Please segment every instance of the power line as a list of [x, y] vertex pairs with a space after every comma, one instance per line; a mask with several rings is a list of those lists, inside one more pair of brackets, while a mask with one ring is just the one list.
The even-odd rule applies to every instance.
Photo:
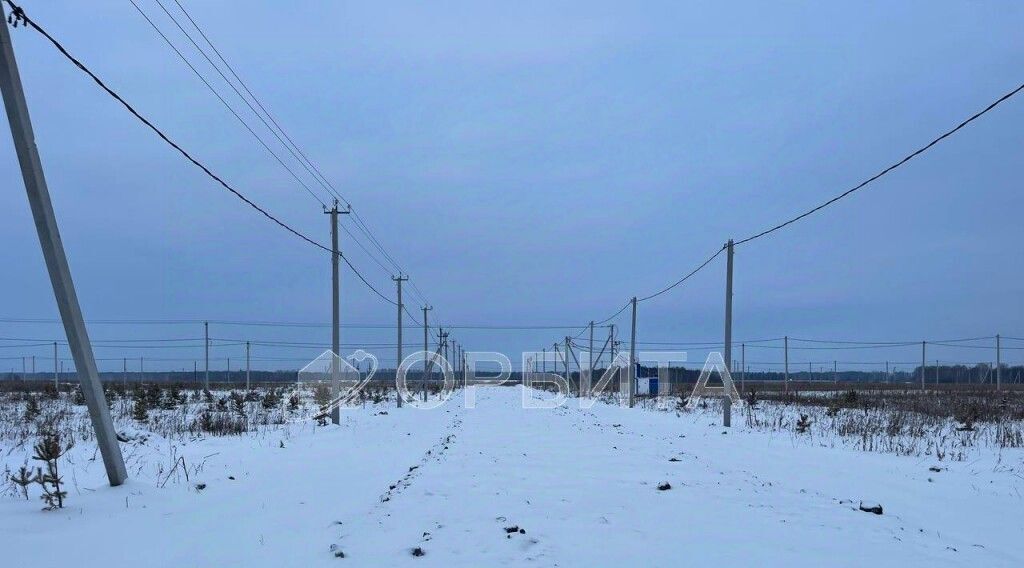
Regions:
[[619, 315], [627, 308], [631, 305], [631, 301], [627, 301], [621, 308], [610, 316], [598, 322], [595, 322], [595, 325], [605, 324], [615, 318]]
[[[281, 126], [275, 118], [256, 96], [218, 49], [184, 6], [177, 0], [173, 0], [192, 25], [239, 84], [290, 144], [295, 151], [291, 153], [303, 166], [310, 175], [334, 197], [343, 202], [348, 208], [352, 205], [346, 200], [327, 182], [326, 178]], [[171, 19], [177, 23], [160, 1], [156, 0]], [[278, 140], [288, 149], [288, 145], [277, 135]], [[178, 26], [185, 35], [192, 39], [179, 24]], [[202, 49], [193, 41], [192, 43], [205, 55]], [[255, 115], [260, 116], [253, 107], [249, 105]], [[207, 57], [207, 60], [217, 69], [216, 65]], [[263, 121], [269, 130], [274, 131], [267, 123]], [[225, 81], [231, 84], [225, 76], [221, 74]], [[245, 101], [244, 97], [236, 90], [240, 97]]]
[[154, 30], [188, 67], [215, 96], [222, 104], [243, 126], [305, 190], [311, 196], [322, 205], [326, 206], [325, 202], [315, 195], [312, 191], [298, 176], [269, 146], [220, 94], [163, 32], [156, 24], [141, 8], [134, 0], [129, 1]]
[[[79, 60], [69, 53], [64, 46], [34, 21], [28, 18], [22, 9], [10, 0], [2, 0], [10, 5], [19, 18], [46, 38], [61, 54], [92, 79], [99, 87], [116, 100], [135, 117], [150, 129], [169, 145], [206, 174], [245, 203], [282, 228], [311, 245], [332, 254], [332, 249], [314, 240], [282, 221], [254, 202], [226, 182], [171, 139], [166, 134], [138, 112], [135, 108], [111, 88]], [[396, 304], [370, 284], [348, 259], [342, 253], [337, 254], [366, 286], [384, 301], [393, 305]]]
[[[982, 116], [1024, 89], [1024, 83], [999, 98], [980, 111], [974, 114], [954, 127], [880, 172], [833, 198], [803, 213], [759, 233], [735, 242], [733, 246], [743, 244], [765, 236], [802, 219], [836, 202], [866, 186], [913, 159]], [[659, 291], [653, 294], [637, 299], [639, 303], [656, 297], [669, 291], [683, 283], [700, 271], [716, 258], [729, 245], [725, 245], [692, 271], [680, 279]], [[603, 323], [615, 317], [625, 310], [625, 305], [620, 310], [601, 322]]]
[[[320, 169], [297, 144], [292, 137], [288, 134], [227, 60], [189, 12], [178, 0], [174, 2], [238, 83], [292, 147], [284, 142], [249, 103], [205, 53], [162, 4], [160, 0], [156, 0], [161, 7], [224, 79], [267, 127], [322, 187], [352, 210], [352, 219], [355, 225], [370, 241], [391, 265], [401, 273], [407, 273], [386, 250], [357, 211], [353, 210], [351, 203], [342, 196]], [[342, 224], [342, 228], [365, 253], [386, 272], [391, 272]], [[423, 302], [429, 303], [417, 286], [410, 281], [413, 288]]]
[[679, 280], [657, 292], [648, 296], [642, 298], [638, 298], [637, 302], [642, 302], [656, 297], [669, 291], [683, 283], [703, 269], [722, 253], [727, 247], [723, 246], [696, 268]]
[[859, 190], [908, 162], [966, 126], [1024, 89], [1024, 83], [999, 98], [980, 111], [976, 113], [915, 151], [855, 186], [819, 205], [807, 211], [752, 236], [736, 241], [734, 245], [740, 245], [765, 236], [800, 220], [838, 201]]

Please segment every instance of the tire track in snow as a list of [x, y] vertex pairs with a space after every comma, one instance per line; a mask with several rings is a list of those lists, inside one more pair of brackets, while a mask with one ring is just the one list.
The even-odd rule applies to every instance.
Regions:
[[[377, 527], [383, 527], [385, 519], [391, 517], [391, 513], [387, 510], [391, 502], [409, 488], [422, 473], [423, 467], [431, 463], [440, 463], [444, 461], [448, 451], [455, 442], [463, 424], [463, 419], [460, 406], [456, 409], [455, 413], [445, 429], [447, 433], [425, 450], [419, 459], [397, 480], [389, 484], [387, 488], [381, 495], [377, 504], [372, 507], [365, 515], [375, 517]], [[331, 545], [330, 550], [336, 557], [341, 558], [345, 557], [340, 541], [352, 536], [348, 534], [341, 534], [338, 538], [338, 542]], [[421, 544], [432, 539], [431, 531], [424, 531], [421, 538]], [[435, 530], [443, 527], [439, 523]], [[338, 520], [339, 525], [344, 524]]]

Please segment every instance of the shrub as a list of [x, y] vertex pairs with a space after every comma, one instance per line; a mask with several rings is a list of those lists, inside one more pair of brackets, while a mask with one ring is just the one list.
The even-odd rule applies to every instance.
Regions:
[[808, 432], [812, 422], [807, 414], [800, 414], [800, 419], [797, 421], [795, 426], [797, 433], [803, 434]]

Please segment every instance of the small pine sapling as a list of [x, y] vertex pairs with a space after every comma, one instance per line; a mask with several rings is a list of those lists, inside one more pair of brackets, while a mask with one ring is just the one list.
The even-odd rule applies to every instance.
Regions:
[[21, 489], [26, 500], [29, 500], [28, 487], [30, 484], [37, 483], [41, 477], [41, 469], [38, 468], [34, 475], [26, 465], [21, 466], [17, 475], [11, 475], [10, 480], [15, 484], [21, 487]]
[[147, 408], [158, 408], [163, 397], [163, 393], [161, 387], [155, 383], [149, 385], [146, 389], [145, 395], [146, 401]]
[[27, 422], [31, 422], [37, 418], [41, 414], [41, 409], [38, 401], [36, 397], [30, 396], [27, 401], [27, 404], [23, 419]]
[[47, 504], [46, 510], [54, 510], [62, 508], [67, 494], [61, 487], [62, 480], [59, 474], [58, 465], [59, 458], [66, 454], [73, 446], [73, 442], [69, 442], [66, 446], [62, 445], [59, 433], [55, 432], [47, 432], [42, 435], [42, 439], [34, 446], [35, 454], [32, 459], [44, 462], [47, 470], [37, 475], [38, 482], [42, 488], [43, 492], [42, 498]]
[[239, 416], [244, 418], [246, 415], [246, 404], [245, 397], [238, 392], [232, 391], [230, 395], [231, 400], [233, 409]]
[[279, 406], [281, 399], [280, 395], [277, 393], [276, 389], [271, 388], [264, 396], [261, 403], [263, 408], [266, 410], [271, 410], [276, 408]]
[[148, 410], [145, 397], [138, 397], [135, 401], [133, 406], [132, 417], [135, 420], [139, 422], [144, 423], [148, 421]]

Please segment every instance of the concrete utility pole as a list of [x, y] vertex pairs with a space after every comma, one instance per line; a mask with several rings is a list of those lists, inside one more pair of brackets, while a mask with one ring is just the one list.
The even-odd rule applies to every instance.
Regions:
[[616, 355], [615, 350], [615, 324], [610, 324], [609, 329], [609, 343], [610, 363], [609, 367], [611, 367], [611, 363], [613, 363]]
[[193, 363], [194, 363], [193, 382], [194, 386], [199, 384], [198, 377], [198, 363], [194, 359]]
[[636, 384], [635, 386], [636, 356], [635, 349], [636, 341], [637, 297], [631, 299], [632, 310], [631, 329], [631, 335], [629, 361], [630, 366], [627, 376], [629, 380], [628, 387], [628, 405], [631, 409], [635, 403], [635, 398]]
[[204, 321], [204, 339], [205, 359], [204, 390], [209, 390], [210, 386], [209, 377], [209, 348], [210, 344], [209, 337], [209, 325], [208, 321]]
[[998, 333], [996, 336], [996, 390], [1001, 392], [1001, 337]]
[[123, 369], [122, 373], [123, 385], [126, 390], [127, 386], [127, 358], [123, 358]]
[[57, 342], [53, 342], [53, 350], [54, 372], [54, 387], [59, 390], [59, 366], [58, 361]]
[[921, 388], [922, 391], [925, 390], [925, 380], [926, 358], [926, 341], [922, 341], [921, 346], [921, 370], [920, 374]]
[[250, 342], [246, 340], [246, 390], [249, 392], [251, 383], [250, 382]]
[[[594, 322], [591, 320], [589, 327], [589, 359], [588, 370], [587, 391], [584, 393], [581, 392], [581, 396], [590, 396], [590, 388], [592, 387], [594, 366], [594, 355], [593, 351], [594, 345]], [[581, 391], [582, 389], [582, 382], [581, 384]]]
[[733, 267], [734, 251], [733, 240], [731, 239], [724, 245], [727, 250], [727, 266], [725, 300], [724, 352], [723, 355], [724, 363], [731, 373], [732, 367], [732, 307], [733, 285]]
[[[402, 282], [408, 280], [408, 277], [404, 277], [400, 274], [396, 277], [391, 277], [397, 284], [397, 335], [396, 354], [397, 358], [396, 367], [396, 387], [397, 385], [397, 371], [402, 362], [403, 352], [403, 348], [402, 344], [403, 340], [403, 312], [404, 306], [402, 292]], [[403, 404], [402, 393], [399, 389], [397, 399], [397, 407], [401, 408]]]
[[542, 372], [546, 374], [546, 348], [542, 348]]
[[[732, 313], [733, 279], [734, 244], [732, 238], [724, 245], [727, 250], [727, 267], [725, 301], [724, 351], [723, 357], [727, 372], [731, 374], [734, 364], [732, 357]], [[723, 388], [724, 395], [722, 399], [723, 411], [723, 426], [731, 427], [731, 409], [732, 399], [728, 392]]]
[[745, 392], [745, 376], [747, 368], [745, 362], [745, 343], [741, 343], [741, 392]]
[[422, 306], [423, 314], [423, 336], [424, 366], [424, 373], [421, 382], [421, 392], [422, 400], [426, 402], [427, 396], [427, 386], [426, 382], [429, 369], [429, 363], [427, 359], [429, 356], [428, 333], [428, 312], [433, 308], [428, 305]]
[[[340, 258], [338, 230], [338, 214], [348, 214], [351, 210], [339, 211], [337, 198], [330, 210], [325, 210], [325, 214], [330, 215], [332, 247], [332, 351], [333, 355], [331, 361], [331, 399], [336, 401], [340, 394], [340, 381], [338, 363], [340, 347], [340, 275], [339, 266]], [[333, 424], [340, 424], [340, 406], [336, 406], [332, 409], [331, 416]]]
[[788, 345], [788, 336], [784, 336], [784, 392], [788, 393], [789, 389], [789, 368]]
[[555, 355], [555, 360], [554, 358], [552, 372], [557, 375], [558, 369], [557, 360], [561, 353], [557, 342], [552, 343], [552, 351]]
[[140, 380], [144, 380], [144, 357], [140, 357]]
[[[81, 386], [88, 408], [110, 485], [120, 486], [128, 477], [96, 366], [96, 363], [67, 260], [35, 141], [27, 105], [8, 27], [0, 24], [0, 86], [10, 124], [11, 131], [36, 229], [58, 307]], [[4, 19], [5, 9], [0, 8], [0, 19]]]
[[834, 360], [833, 371], [833, 378], [834, 386], [837, 387], [838, 385], [837, 365], [837, 361]]
[[569, 389], [571, 395], [573, 390], [572, 385], [569, 362], [570, 354], [570, 338], [566, 335], [564, 339], [565, 345], [565, 358], [564, 365], [565, 369], [566, 381]]

